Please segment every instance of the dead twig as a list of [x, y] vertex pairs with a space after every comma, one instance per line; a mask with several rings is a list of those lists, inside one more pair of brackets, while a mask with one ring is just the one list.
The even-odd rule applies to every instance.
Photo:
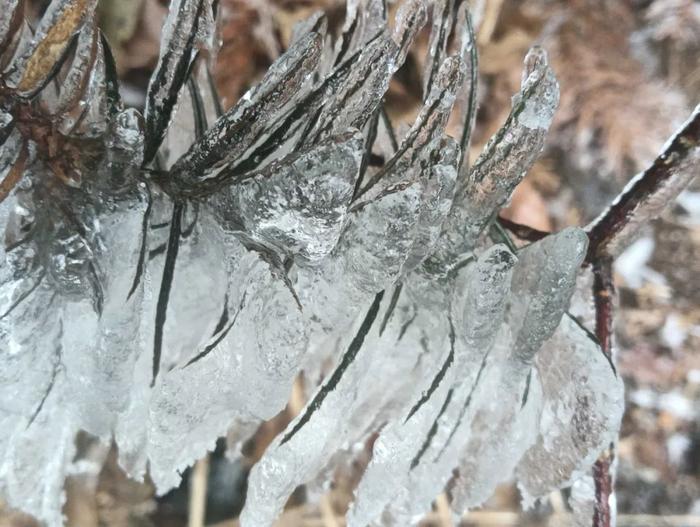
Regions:
[[206, 509], [206, 502], [208, 481], [209, 465], [209, 456], [208, 453], [205, 457], [196, 462], [192, 470], [190, 481], [189, 494], [188, 519], [188, 527], [204, 527], [205, 523]]
[[593, 263], [597, 257], [614, 254], [614, 250], [632, 235], [639, 224], [657, 217], [666, 207], [700, 171], [700, 104], [677, 134], [668, 143], [664, 150], [646, 170], [634, 178], [606, 211], [587, 228], [590, 241], [587, 259], [587, 263]]

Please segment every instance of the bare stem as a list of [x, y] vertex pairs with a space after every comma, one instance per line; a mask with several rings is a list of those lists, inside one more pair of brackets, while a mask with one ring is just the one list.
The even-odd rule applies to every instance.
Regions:
[[[612, 259], [608, 257], [598, 257], [593, 262], [593, 271], [594, 277], [593, 290], [595, 310], [595, 332], [604, 354], [612, 363], [612, 343], [614, 300], [615, 292], [612, 271]], [[614, 491], [613, 482], [612, 466], [614, 458], [614, 447], [611, 443], [609, 449], [602, 453], [593, 467], [593, 475], [595, 486], [595, 509], [592, 523], [593, 527], [611, 527], [614, 514], [610, 499]]]
[[620, 241], [629, 230], [633, 231], [635, 224], [657, 217], [663, 209], [693, 178], [700, 170], [700, 105], [680, 130], [667, 144], [664, 150], [646, 170], [634, 178], [612, 204], [588, 229], [590, 243], [587, 258], [587, 263], [592, 263], [596, 257], [605, 254], [612, 254], [611, 247]]

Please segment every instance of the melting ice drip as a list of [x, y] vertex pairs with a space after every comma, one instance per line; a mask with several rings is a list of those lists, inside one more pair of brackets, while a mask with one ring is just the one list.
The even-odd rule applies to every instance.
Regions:
[[[74, 187], [55, 181], [32, 147], [22, 181], [0, 206], [0, 225], [6, 226], [0, 259], [0, 490], [5, 499], [51, 525], [61, 525], [62, 485], [74, 454], [74, 435], [81, 429], [118, 445], [121, 465], [136, 479], [148, 471], [161, 494], [179, 484], [181, 471], [203, 456], [228, 429], [237, 428], [243, 437], [284, 408], [297, 374], [316, 380], [329, 360], [335, 365], [319, 386], [309, 386], [308, 404], [275, 440], [251, 472], [242, 525], [271, 525], [298, 484], [322, 485], [328, 466], [352, 460], [354, 446], [380, 431], [348, 516], [349, 526], [414, 524], [452, 479], [453, 510], [459, 514], [487, 500], [498, 483], [515, 477], [527, 503], [581, 479], [600, 451], [615, 438], [623, 407], [622, 383], [590, 333], [569, 312], [588, 242], [583, 230], [570, 228], [519, 249], [493, 231], [493, 218], [539, 155], [558, 100], [558, 86], [542, 49], [531, 50], [509, 117], [471, 167], [466, 161], [476, 99], [476, 54], [466, 2], [458, 9], [448, 0], [404, 2], [391, 32], [381, 1], [351, 0], [344, 32], [335, 44], [326, 32], [326, 18], [317, 14], [296, 27], [291, 46], [237, 105], [222, 115], [205, 68], [192, 50], [211, 46], [213, 15], [208, 1], [173, 0], [165, 27], [160, 62], [150, 86], [145, 117], [121, 106], [113, 90], [108, 49], [87, 20], [70, 69], [77, 81], [96, 45], [80, 120], [64, 115], [61, 127], [97, 144], [101, 154]], [[424, 104], [412, 127], [398, 141], [380, 102], [427, 17], [432, 12], [430, 55], [426, 65]], [[54, 0], [33, 38], [25, 31], [14, 53], [26, 63], [52, 23], [74, 1]], [[0, 158], [3, 175], [22, 154], [23, 138], [6, 112], [0, 124], [7, 134]], [[463, 123], [455, 140], [444, 131], [451, 116]], [[0, 34], [8, 29], [7, 15], [0, 15]]]

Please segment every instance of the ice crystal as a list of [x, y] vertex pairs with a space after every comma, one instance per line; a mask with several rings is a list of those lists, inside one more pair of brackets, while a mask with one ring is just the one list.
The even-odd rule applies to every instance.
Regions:
[[[94, 1], [53, 0], [33, 35], [22, 19], [22, 1], [11, 1], [0, 15], [0, 179], [0, 262], [0, 494], [49, 525], [61, 525], [62, 484], [74, 454], [74, 435], [81, 430], [118, 445], [120, 464], [136, 479], [148, 471], [160, 494], [178, 485], [182, 471], [213, 448], [217, 438], [234, 428], [243, 436], [284, 408], [297, 375], [321, 381], [308, 386], [308, 403], [271, 445], [251, 472], [242, 526], [270, 526], [297, 485], [322, 481], [330, 465], [352, 459], [355, 446], [377, 433], [372, 456], [347, 517], [349, 525], [414, 525], [449, 484], [454, 512], [461, 513], [486, 501], [499, 482], [515, 477], [527, 502], [565, 485], [588, 489], [587, 467], [615, 436], [622, 410], [622, 384], [594, 336], [568, 311], [579, 269], [587, 254], [588, 236], [573, 227], [518, 249], [498, 228], [495, 216], [537, 158], [558, 101], [558, 87], [543, 50], [535, 48], [526, 56], [521, 91], [514, 96], [510, 115], [471, 168], [466, 161], [476, 102], [476, 48], [466, 3], [406, 1], [389, 32], [384, 3], [376, 0], [349, 1], [343, 33], [333, 46], [321, 13], [296, 26], [290, 47], [235, 106], [223, 113], [205, 63], [215, 41], [211, 0], [173, 0], [164, 28], [159, 62], [149, 86], [144, 116], [120, 102], [113, 57], [93, 18]], [[422, 109], [404, 137], [397, 137], [381, 101], [430, 11], [432, 20]], [[447, 121], [457, 111], [463, 128], [456, 140], [445, 133]], [[696, 154], [677, 169], [688, 172]]]

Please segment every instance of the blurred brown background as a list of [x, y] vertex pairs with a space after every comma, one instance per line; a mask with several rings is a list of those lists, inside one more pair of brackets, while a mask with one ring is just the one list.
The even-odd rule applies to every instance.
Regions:
[[[477, 26], [480, 61], [479, 109], [472, 158], [504, 120], [520, 81], [521, 61], [530, 45], [541, 44], [548, 51], [561, 86], [561, 104], [543, 156], [516, 191], [506, 217], [543, 230], [556, 230], [568, 225], [584, 225], [596, 216], [634, 174], [650, 163], [666, 140], [700, 100], [700, 1], [687, 0], [471, 0], [472, 12]], [[700, 517], [700, 182], [697, 178], [664, 218], [654, 222], [615, 265], [620, 307], [616, 321], [617, 359], [627, 387], [627, 407], [618, 448], [617, 499], [620, 525], [699, 526]], [[226, 459], [224, 440], [214, 454], [186, 477], [181, 488], [157, 500], [150, 485], [128, 481], [115, 463], [115, 455], [86, 437], [79, 438], [81, 454], [66, 485], [68, 525], [79, 527], [186, 527], [191, 504], [206, 501], [208, 523], [230, 527], [243, 501], [246, 471], [304, 402], [293, 398], [287, 410], [267, 424], [248, 443], [244, 460]], [[321, 8], [328, 14], [331, 29], [338, 31], [344, 17], [344, 3], [338, 0], [221, 0], [220, 49], [215, 70], [216, 82], [228, 107], [257, 80], [288, 43], [294, 23]], [[141, 106], [147, 81], [157, 59], [160, 31], [168, 0], [101, 0], [99, 11], [102, 26], [114, 48], [126, 102]], [[564, 518], [566, 492], [556, 493], [536, 510], [520, 514], [518, 493], [512, 486], [504, 485], [484, 509], [462, 520], [462, 525], [568, 525]], [[366, 459], [357, 459], [357, 465], [341, 473], [319, 505], [308, 505], [303, 486], [293, 497], [279, 526], [341, 526], [355, 481]], [[420, 76], [427, 46], [427, 32], [391, 85], [386, 104], [394, 124], [410, 123], [420, 102]], [[0, 527], [34, 527], [32, 519], [9, 511], [0, 512]], [[438, 500], [425, 525], [446, 526], [452, 523], [443, 500]], [[40, 13], [46, 2], [34, 1], [34, 9]], [[189, 526], [198, 527], [197, 519], [189, 518]]]

